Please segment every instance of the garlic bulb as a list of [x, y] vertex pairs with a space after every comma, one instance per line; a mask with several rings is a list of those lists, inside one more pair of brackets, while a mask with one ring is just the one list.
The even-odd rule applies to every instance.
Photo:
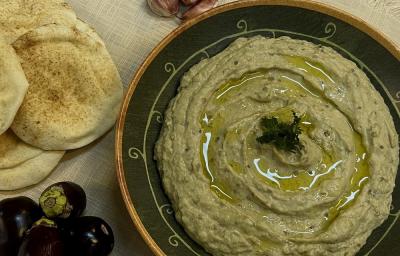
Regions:
[[201, 1], [197, 3], [197, 4], [190, 8], [185, 12], [183, 14], [182, 19], [186, 20], [194, 17], [200, 14], [213, 8], [217, 1], [218, 0], [201, 0]]
[[166, 17], [170, 17], [175, 15], [178, 13], [179, 9], [179, 0], [147, 0], [149, 6], [152, 11], [156, 14], [160, 16]]
[[195, 4], [200, 0], [181, 0], [182, 3], [186, 6], [190, 6]]

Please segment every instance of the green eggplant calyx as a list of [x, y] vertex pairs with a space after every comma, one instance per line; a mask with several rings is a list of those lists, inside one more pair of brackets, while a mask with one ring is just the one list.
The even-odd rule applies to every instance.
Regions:
[[40, 226], [38, 225], [49, 227], [57, 227], [56, 223], [55, 222], [51, 220], [46, 218], [47, 217], [42, 217], [41, 219], [35, 222], [32, 226], [33, 227]]
[[52, 218], [62, 216], [60, 215], [65, 215], [66, 210], [70, 212], [70, 207], [68, 207], [69, 205], [67, 198], [62, 187], [56, 186], [50, 189], [42, 194], [39, 200], [39, 202], [43, 211], [47, 217]]

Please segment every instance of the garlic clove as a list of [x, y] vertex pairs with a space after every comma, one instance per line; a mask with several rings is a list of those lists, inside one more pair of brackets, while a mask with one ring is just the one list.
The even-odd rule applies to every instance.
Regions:
[[183, 13], [182, 18], [183, 20], [187, 20], [199, 15], [200, 14], [213, 8], [217, 1], [218, 0], [202, 0], [193, 6]]
[[181, 0], [182, 3], [186, 6], [191, 6], [197, 3], [198, 2], [200, 1], [198, 0]]
[[177, 14], [179, 10], [179, 0], [147, 0], [149, 6], [152, 11], [156, 14], [163, 17], [169, 17], [173, 16]]

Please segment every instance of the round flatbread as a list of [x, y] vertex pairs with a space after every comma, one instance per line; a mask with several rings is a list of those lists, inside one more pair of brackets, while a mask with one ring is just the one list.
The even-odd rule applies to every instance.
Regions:
[[94, 28], [93, 28], [81, 19], [77, 18], [75, 25], [76, 28], [82, 32], [87, 34], [88, 35], [93, 39], [99, 43], [103, 45], [104, 45], [104, 43], [102, 39], [97, 33]]
[[41, 27], [26, 34], [18, 39], [13, 45], [21, 59], [21, 63], [30, 86], [26, 96], [15, 118], [12, 128], [16, 135], [27, 143], [46, 150], [64, 150], [78, 148], [86, 145], [98, 138], [113, 126], [118, 115], [123, 93], [123, 87], [116, 67], [100, 38], [91, 35], [94, 31], [90, 33], [83, 32], [79, 25], [70, 27], [52, 24]]
[[45, 151], [31, 146], [21, 141], [10, 129], [0, 136], [0, 190], [14, 190], [19, 189], [36, 184], [46, 178], [56, 166], [61, 159], [65, 152], [63, 151]]
[[22, 102], [28, 88], [28, 83], [18, 58], [13, 48], [7, 43], [4, 40], [0, 34], [0, 134], [4, 133], [10, 126]]
[[14, 42], [17, 38], [29, 31], [43, 25], [55, 23], [66, 25], [73, 25], [76, 20], [76, 15], [70, 6], [62, 0], [10, 0], [2, 0], [0, 6], [0, 31], [2, 31], [7, 42], [10, 43]]

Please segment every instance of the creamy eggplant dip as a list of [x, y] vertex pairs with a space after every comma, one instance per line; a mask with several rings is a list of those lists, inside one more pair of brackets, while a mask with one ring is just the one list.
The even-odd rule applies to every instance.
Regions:
[[165, 114], [164, 124], [155, 149], [155, 154], [165, 190], [172, 203], [177, 219], [191, 237], [213, 255], [354, 255], [365, 243], [372, 230], [379, 226], [388, 216], [398, 163], [398, 137], [388, 108], [365, 74], [351, 61], [343, 57], [333, 49], [308, 42], [284, 37], [274, 39], [257, 36], [250, 38], [239, 38], [226, 49], [214, 57], [203, 60], [192, 68], [183, 76], [177, 96], [172, 100]]

